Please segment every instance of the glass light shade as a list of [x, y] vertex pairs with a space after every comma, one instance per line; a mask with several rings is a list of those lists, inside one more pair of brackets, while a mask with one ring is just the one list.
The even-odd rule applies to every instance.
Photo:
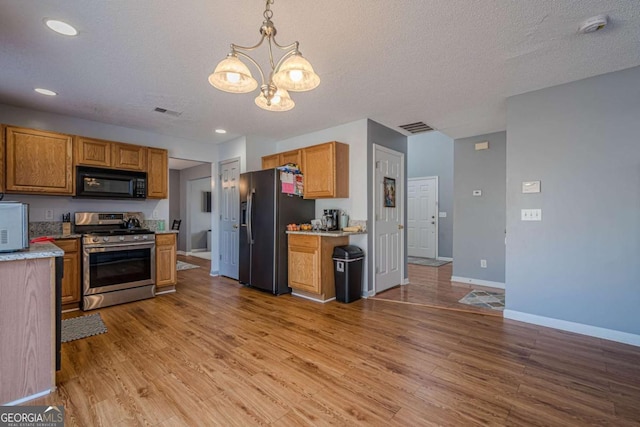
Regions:
[[255, 100], [256, 105], [263, 109], [270, 111], [280, 112], [284, 111], [288, 111], [294, 108], [295, 103], [290, 97], [287, 91], [283, 89], [278, 89], [274, 95], [271, 101], [271, 105], [267, 105], [267, 100], [265, 96], [261, 93]]
[[298, 91], [298, 92], [311, 90], [317, 87], [320, 82], [320, 78], [314, 71], [311, 65], [301, 54], [298, 53], [286, 59], [281, 65], [278, 71], [273, 77], [273, 81], [276, 86], [291, 91]]
[[235, 56], [230, 55], [220, 62], [208, 79], [211, 85], [220, 90], [232, 93], [247, 93], [257, 89], [258, 83], [252, 76], [250, 71], [246, 65]]

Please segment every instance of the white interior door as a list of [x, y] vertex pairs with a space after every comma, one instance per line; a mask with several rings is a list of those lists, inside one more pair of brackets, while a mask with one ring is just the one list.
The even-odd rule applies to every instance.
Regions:
[[426, 178], [414, 178], [408, 179], [407, 186], [407, 239], [408, 255], [411, 256], [431, 258], [437, 258], [438, 214], [437, 216], [438, 196], [438, 177], [428, 177]]
[[404, 154], [374, 144], [375, 189], [374, 194], [374, 210], [375, 220], [374, 225], [375, 289], [377, 293], [401, 284], [403, 275], [404, 243], [404, 232], [403, 228], [404, 210]]
[[239, 197], [238, 186], [240, 170], [240, 164], [238, 159], [220, 163], [220, 186], [221, 190], [220, 205], [220, 274], [238, 280], [238, 260], [239, 254], [238, 249], [239, 205]]

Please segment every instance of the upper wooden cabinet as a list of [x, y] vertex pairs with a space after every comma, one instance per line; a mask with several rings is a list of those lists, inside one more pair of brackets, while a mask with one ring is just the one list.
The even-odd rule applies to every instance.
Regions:
[[345, 198], [349, 197], [349, 145], [335, 141], [308, 147], [302, 148], [302, 171], [304, 175], [304, 199], [331, 198]]
[[272, 169], [284, 165], [288, 163], [293, 163], [301, 167], [301, 150], [293, 150], [285, 152], [262, 157], [262, 169]]
[[168, 198], [168, 151], [164, 149], [148, 148], [148, 169], [147, 198], [153, 198], [164, 199]]
[[147, 147], [126, 144], [118, 143], [113, 143], [113, 149], [112, 153], [113, 159], [113, 167], [119, 169], [125, 169], [141, 171], [146, 171], [147, 167]]
[[81, 165], [108, 167], [112, 167], [112, 162], [111, 158], [112, 152], [112, 143], [113, 142], [77, 136], [74, 141], [75, 147], [76, 164]]
[[79, 136], [75, 138], [75, 146], [76, 164], [101, 167], [143, 171], [147, 171], [147, 147], [102, 140]]
[[5, 126], [5, 140], [6, 192], [72, 195], [74, 190], [73, 179], [73, 151], [72, 136], [63, 134], [16, 127]]
[[0, 128], [0, 185], [0, 193], [3, 193], [5, 190], [5, 185], [4, 181], [5, 175], [4, 156], [5, 146], [5, 127], [3, 124]]

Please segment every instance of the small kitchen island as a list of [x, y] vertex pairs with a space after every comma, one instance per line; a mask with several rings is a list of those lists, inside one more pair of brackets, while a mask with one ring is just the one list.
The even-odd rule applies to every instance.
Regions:
[[29, 250], [0, 254], [0, 405], [16, 405], [47, 394], [55, 389], [56, 357], [56, 269], [55, 257], [63, 257], [64, 252], [52, 243], [31, 244]]
[[287, 231], [288, 237], [288, 277], [289, 285], [292, 289], [292, 295], [324, 303], [335, 299], [335, 288], [333, 258], [333, 249], [337, 246], [349, 245], [349, 236], [365, 233], [360, 232], [326, 231]]

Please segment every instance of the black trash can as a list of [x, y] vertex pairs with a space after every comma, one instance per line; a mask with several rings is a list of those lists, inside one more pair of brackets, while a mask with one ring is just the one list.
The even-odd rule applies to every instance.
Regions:
[[335, 247], [333, 253], [334, 271], [336, 298], [338, 302], [348, 303], [361, 299], [362, 287], [363, 266], [364, 252], [359, 247], [350, 245], [345, 246], [339, 246]]

